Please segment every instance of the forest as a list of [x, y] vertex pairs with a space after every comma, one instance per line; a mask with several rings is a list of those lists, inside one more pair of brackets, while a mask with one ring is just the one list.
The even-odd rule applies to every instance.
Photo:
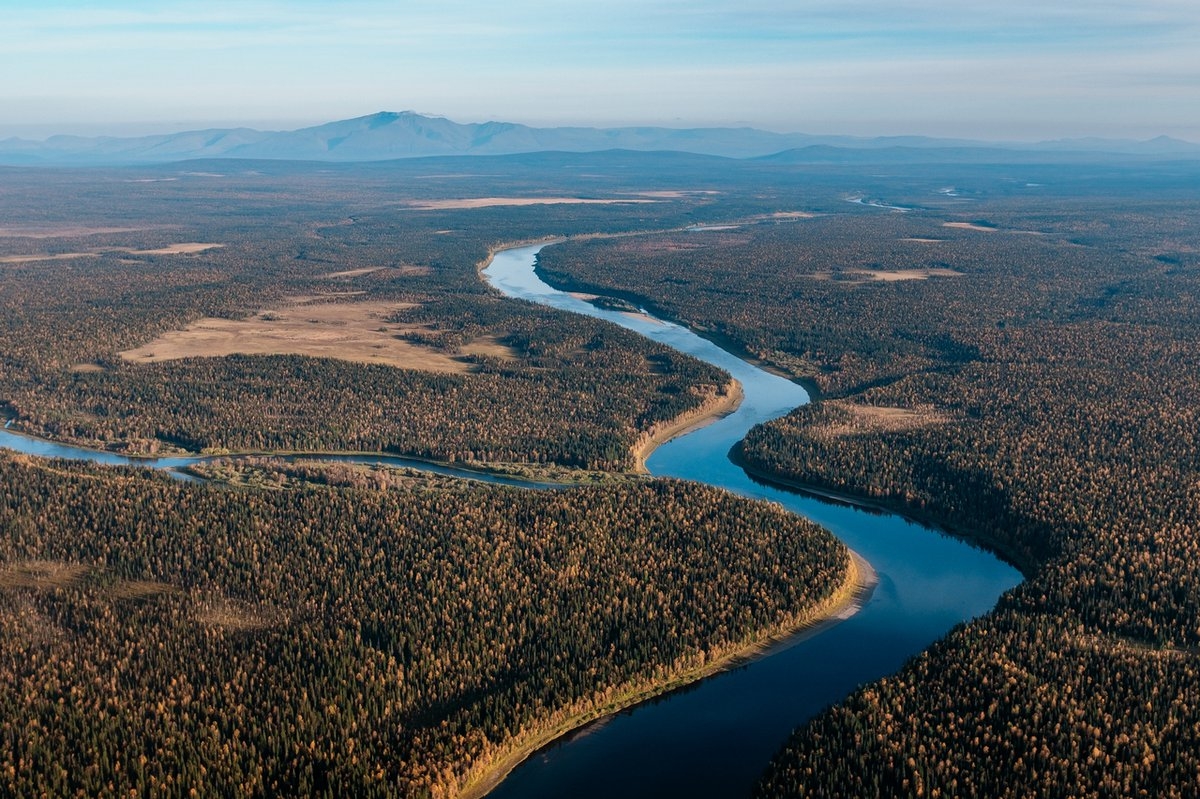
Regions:
[[[992, 548], [1027, 576], [991, 613], [961, 626], [894, 675], [867, 685], [795, 732], [759, 784], [759, 796], [1190, 796], [1200, 794], [1200, 586], [1194, 566], [1200, 502], [1199, 333], [1200, 209], [1195, 172], [1170, 164], [1105, 167], [914, 165], [840, 167], [619, 153], [373, 165], [192, 164], [119, 170], [2, 170], [0, 249], [0, 414], [24, 432], [131, 453], [390, 452], [509, 468], [633, 470], [644, 432], [728, 390], [724, 373], [607, 325], [497, 298], [477, 276], [490, 251], [506, 242], [569, 238], [541, 252], [538, 271], [552, 283], [652, 309], [809, 386], [818, 401], [753, 431], [735, 455], [756, 476], [895, 509]], [[15, 794], [205, 793], [453, 796], [530, 741], [708, 667], [723, 655], [815, 615], [846, 588], [848, 553], [826, 533], [775, 508], [688, 483], [629, 480], [563, 492], [487, 487], [376, 470], [236, 458], [204, 465], [210, 484], [181, 484], [161, 475], [0, 455], [0, 604], [5, 791]], [[225, 322], [280, 328], [288, 320], [312, 342], [355, 326], [435, 370], [317, 355], [309, 349], [165, 358], [174, 337]], [[524, 205], [467, 202], [513, 196], [601, 198], [605, 203]], [[338, 307], [370, 304], [377, 316], [339, 323]]]
[[[892, 508], [989, 545], [1029, 577], [991, 613], [959, 628], [896, 675], [866, 686], [797, 731], [759, 786], [757, 796], [1189, 796], [1200, 792], [1200, 585], [1195, 568], [1200, 507], [1200, 426], [1194, 402], [1200, 370], [1200, 329], [1194, 303], [1200, 287], [1200, 197], [1150, 197], [1134, 183], [1091, 195], [1015, 199], [1000, 196], [897, 212], [879, 211], [614, 242], [587, 242], [546, 250], [542, 271], [556, 282], [602, 291], [607, 284], [743, 347], [748, 353], [815, 386], [821, 400], [751, 431], [737, 455], [749, 470], [770, 479]], [[899, 189], [888, 198], [904, 207]]]
[[555, 492], [384, 480], [379, 488], [334, 473], [330, 488], [308, 478], [286, 490], [251, 490], [179, 483], [162, 475], [0, 455], [0, 617], [4, 678], [0, 683], [1, 784], [8, 795], [172, 795], [193, 789], [203, 795], [453, 795], [526, 738], [703, 668], [772, 631], [794, 627], [839, 593], [847, 574], [847, 550], [829, 534], [775, 506], [741, 499], [708, 487], [662, 480]]

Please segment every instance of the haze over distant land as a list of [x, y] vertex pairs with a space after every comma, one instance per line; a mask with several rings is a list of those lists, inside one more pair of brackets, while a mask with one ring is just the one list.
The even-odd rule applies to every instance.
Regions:
[[744, 0], [602, 0], [512, 0], [507, 3], [355, 0], [334, 4], [303, 0], [175, 0], [165, 4], [136, 0], [43, 0], [37, 3], [3, 3], [4, 45], [0, 50], [0, 137], [42, 138], [57, 133], [124, 136], [216, 127], [296, 128], [383, 108], [415, 108], [466, 121], [517, 120], [535, 126], [755, 127], [767, 130], [867, 136], [907, 134], [1026, 141], [1092, 136], [1143, 141], [1160, 135], [1200, 142], [1200, 6], [1190, 0], [1146, 0], [1136, 3], [1051, 3], [1017, 0], [1002, 3], [888, 2], [881, 0]]
[[292, 131], [260, 131], [248, 128], [198, 130], [130, 138], [58, 136], [39, 141], [11, 138], [0, 142], [0, 165], [63, 165], [146, 164], [205, 158], [231, 158], [355, 162], [431, 156], [500, 155], [555, 151], [590, 152], [617, 149], [644, 151], [672, 151], [737, 158], [768, 158], [781, 163], [882, 163], [932, 161], [1007, 163], [1017, 161], [1058, 162], [1111, 158], [1200, 159], [1200, 145], [1166, 137], [1143, 141], [1093, 139], [1063, 140], [1026, 145], [988, 143], [909, 136], [866, 138], [775, 133], [749, 128], [711, 128], [689, 129], [638, 127], [601, 129], [580, 127], [537, 128], [511, 123], [460, 124], [441, 117], [429, 117], [409, 111], [379, 113]]

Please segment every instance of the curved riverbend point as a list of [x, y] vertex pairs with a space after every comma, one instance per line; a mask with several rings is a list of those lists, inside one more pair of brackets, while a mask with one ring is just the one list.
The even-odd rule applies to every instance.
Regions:
[[718, 393], [706, 399], [701, 405], [674, 418], [654, 425], [640, 437], [631, 450], [635, 461], [635, 471], [647, 474], [646, 461], [658, 447], [674, 439], [694, 431], [736, 412], [745, 396], [741, 384], [735, 379], [731, 379]]
[[[810, 400], [803, 387], [752, 365], [679, 325], [603, 309], [546, 285], [535, 273], [535, 258], [542, 245], [498, 250], [482, 276], [505, 295], [611, 321], [727, 370], [743, 387], [744, 399], [733, 413], [655, 448], [645, 461], [650, 474], [700, 481], [751, 497], [771, 500], [826, 527], [878, 570], [878, 587], [861, 598], [861, 612], [845, 609], [846, 620], [833, 620], [772, 644], [764, 641], [765, 657], [752, 657], [719, 674], [607, 718], [545, 747], [516, 767], [490, 794], [492, 799], [552, 797], [653, 797], [684, 794], [696, 799], [748, 796], [764, 767], [795, 727], [865, 682], [890, 674], [957, 624], [992, 609], [999, 595], [1020, 582], [1020, 573], [987, 552], [906, 519], [827, 502], [757, 482], [727, 456], [753, 425], [780, 416]], [[483, 780], [472, 785], [472, 797], [482, 792]], [[492, 773], [500, 773], [499, 763], [490, 763]]]

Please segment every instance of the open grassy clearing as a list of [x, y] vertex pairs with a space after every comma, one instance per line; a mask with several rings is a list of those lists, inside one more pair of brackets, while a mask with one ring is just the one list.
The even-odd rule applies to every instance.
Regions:
[[85, 251], [58, 253], [48, 253], [0, 256], [0, 263], [16, 263], [63, 260], [71, 260], [81, 258], [98, 257], [106, 254], [119, 253], [138, 256], [155, 255], [197, 254], [209, 250], [223, 247], [223, 244], [215, 243], [185, 242], [158, 248], [140, 250], [131, 248], [117, 247], [106, 247]]
[[269, 629], [286, 623], [286, 614], [278, 609], [264, 604], [253, 604], [235, 601], [221, 597], [202, 603], [196, 613], [195, 620], [204, 626], [217, 627], [234, 632], [251, 632]]
[[25, 589], [51, 592], [79, 585], [86, 580], [93, 582], [98, 578], [101, 585], [105, 585], [104, 594], [112, 599], [138, 599], [165, 594], [174, 594], [179, 592], [178, 588], [167, 583], [151, 580], [127, 580], [117, 579], [108, 584], [103, 570], [85, 564], [41, 559], [15, 561], [0, 566], [0, 590], [14, 591]]
[[963, 273], [956, 270], [945, 268], [926, 268], [921, 269], [873, 270], [855, 270], [854, 273], [864, 275], [874, 280], [889, 282], [894, 282], [912, 280], [924, 280], [934, 277], [961, 277]]
[[649, 190], [647, 191], [630, 192], [635, 196], [668, 199], [681, 199], [689, 197], [717, 195], [721, 193], [714, 190]]
[[0, 256], [0, 263], [19, 263], [49, 261], [64, 260], [71, 260], [81, 258], [98, 256], [100, 252], [74, 252], [70, 253]]
[[1011, 229], [997, 227], [986, 224], [982, 224], [969, 222], [944, 222], [941, 226], [950, 228], [989, 232], [1003, 232], [1034, 236], [1042, 236], [1046, 235], [1044, 232], [1035, 230]]
[[408, 334], [432, 331], [428, 326], [396, 324], [386, 321], [397, 312], [414, 306], [387, 302], [323, 302], [320, 298], [300, 297], [286, 307], [262, 311], [248, 319], [236, 320], [208, 317], [197, 320], [181, 330], [171, 331], [142, 346], [121, 352], [121, 358], [134, 363], [150, 363], [196, 357], [221, 357], [235, 354], [252, 355], [302, 355], [436, 372], [465, 373], [471, 369], [470, 356], [477, 355], [516, 360], [518, 353], [492, 336], [482, 336], [464, 345], [453, 354], [398, 337]]
[[508, 206], [525, 206], [567, 204], [593, 205], [620, 204], [646, 204], [658, 201], [650, 199], [601, 199], [566, 197], [485, 197], [481, 198], [446, 199], [442, 200], [413, 201], [406, 204], [409, 208], [416, 210], [450, 210]]
[[889, 270], [867, 269], [851, 269], [834, 272], [830, 271], [815, 272], [808, 276], [813, 280], [830, 281], [852, 285], [876, 281], [889, 282], [896, 282], [916, 280], [926, 280], [933, 277], [961, 277], [965, 273], [947, 268], [921, 268], [919, 269], [901, 269]]
[[75, 226], [42, 226], [30, 225], [28, 226], [0, 226], [0, 237], [7, 238], [32, 238], [37, 239], [69, 237], [138, 232], [156, 228], [148, 227], [97, 227]]
[[177, 587], [164, 582], [152, 580], [118, 580], [107, 592], [112, 599], [141, 599], [168, 594], [176, 594], [180, 592]]
[[170, 245], [164, 247], [144, 250], [122, 249], [114, 250], [118, 252], [125, 252], [136, 255], [150, 255], [193, 254], [226, 246], [218, 243], [188, 242]]
[[352, 269], [333, 272], [322, 275], [323, 278], [332, 280], [353, 278], [385, 270], [391, 275], [422, 276], [431, 274], [432, 270], [428, 266], [410, 265], [400, 265], [391, 267], [377, 266]]
[[0, 566], [0, 589], [32, 588], [42, 590], [52, 590], [78, 584], [88, 573], [90, 569], [86, 565], [45, 560], [28, 560]]
[[941, 226], [950, 228], [971, 230], [989, 232], [996, 232], [1000, 229], [992, 226], [986, 226], [968, 222], [944, 222]]
[[813, 434], [826, 439], [830, 439], [866, 433], [889, 433], [910, 431], [944, 424], [952, 420], [951, 416], [930, 406], [908, 408], [866, 405], [842, 400], [829, 400], [824, 404], [849, 414], [845, 420], [813, 427]]

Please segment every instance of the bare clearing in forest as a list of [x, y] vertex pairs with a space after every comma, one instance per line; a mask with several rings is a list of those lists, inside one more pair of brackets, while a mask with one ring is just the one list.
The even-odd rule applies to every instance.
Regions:
[[595, 199], [564, 197], [529, 197], [525, 198], [509, 197], [486, 197], [484, 198], [474, 198], [415, 201], [407, 203], [408, 207], [417, 210], [438, 210], [471, 209], [502, 206], [526, 206], [560, 204], [640, 204], [657, 202], [650, 199]]
[[[54, 591], [78, 585], [87, 579], [104, 571], [82, 564], [43, 560], [30, 560], [11, 563], [0, 567], [0, 589], [32, 589], [40, 591]], [[179, 589], [167, 583], [151, 580], [124, 580], [118, 579], [105, 590], [105, 595], [112, 599], [141, 599], [159, 595], [179, 593]]]
[[153, 255], [195, 254], [209, 250], [223, 247], [226, 245], [215, 243], [186, 242], [158, 248], [140, 250], [122, 247], [103, 247], [87, 251], [58, 253], [47, 253], [23, 255], [12, 255], [0, 257], [0, 263], [14, 263], [64, 260], [92, 257], [116, 253], [142, 256]]
[[951, 416], [930, 406], [921, 406], [910, 408], [864, 405], [841, 400], [829, 400], [826, 405], [848, 413], [850, 418], [813, 427], [811, 433], [819, 437], [834, 438], [865, 433], [892, 432], [903, 432], [947, 423], [952, 420]]
[[809, 277], [816, 280], [833, 281], [850, 285], [858, 285], [872, 281], [895, 282], [917, 280], [924, 280], [934, 277], [961, 277], [964, 273], [955, 270], [944, 268], [928, 268], [923, 269], [874, 270], [868, 269], [849, 269], [837, 272], [824, 271], [812, 273]]
[[999, 229], [995, 227], [981, 225], [967, 222], [944, 222], [942, 227], [990, 232], [995, 232]]
[[[943, 222], [942, 227], [988, 232], [1000, 232], [1001, 228], [993, 226], [968, 222]], [[1003, 232], [1025, 235], [1040, 236], [1046, 235], [1043, 232], [1034, 230], [1023, 230], [1007, 229]]]
[[86, 565], [42, 560], [30, 560], [17, 562], [0, 566], [0, 589], [29, 588], [48, 590], [72, 586], [78, 583], [91, 571]]
[[664, 199], [679, 199], [697, 196], [707, 196], [718, 195], [720, 192], [713, 190], [647, 190], [649, 191], [627, 192], [634, 196]]
[[252, 606], [222, 598], [204, 603], [197, 611], [196, 620], [203, 625], [219, 627], [236, 632], [252, 632], [271, 628], [286, 623], [286, 617], [280, 610], [263, 605]]
[[17, 263], [46, 261], [67, 260], [88, 257], [95, 257], [100, 254], [97, 252], [74, 252], [72, 253], [48, 254], [14, 255], [0, 257], [0, 263]]
[[311, 298], [297, 298], [287, 307], [262, 311], [248, 319], [201, 318], [183, 329], [166, 333], [148, 344], [120, 353], [123, 359], [136, 363], [149, 363], [193, 357], [221, 357], [235, 354], [252, 355], [303, 355], [437, 372], [465, 373], [473, 366], [464, 356], [481, 355], [514, 360], [518, 354], [492, 336], [484, 336], [467, 343], [452, 354], [434, 347], [398, 337], [413, 333], [432, 333], [428, 326], [392, 323], [388, 321], [396, 312], [414, 305], [391, 302], [326, 302]]
[[431, 267], [405, 264], [391, 267], [377, 266], [352, 269], [328, 273], [321, 276], [326, 279], [342, 279], [351, 278], [386, 270], [390, 273], [408, 276], [413, 275], [429, 275], [432, 271]]
[[193, 254], [226, 246], [216, 243], [209, 243], [189, 242], [170, 245], [160, 248], [141, 250], [126, 249], [120, 248], [114, 251], [138, 255], [179, 254]]
[[10, 238], [34, 238], [39, 239], [50, 238], [88, 236], [95, 235], [137, 232], [154, 228], [122, 227], [101, 227], [67, 226], [58, 227], [46, 226], [2, 226], [0, 230], [0, 237]]
[[855, 270], [855, 273], [865, 275], [875, 280], [890, 282], [913, 280], [923, 280], [933, 277], [958, 277], [964, 274], [948, 268], [928, 268], [926, 269], [877, 270]]
[[167, 583], [149, 580], [120, 580], [109, 589], [108, 594], [113, 599], [141, 599], [159, 595], [179, 593], [179, 589]]

